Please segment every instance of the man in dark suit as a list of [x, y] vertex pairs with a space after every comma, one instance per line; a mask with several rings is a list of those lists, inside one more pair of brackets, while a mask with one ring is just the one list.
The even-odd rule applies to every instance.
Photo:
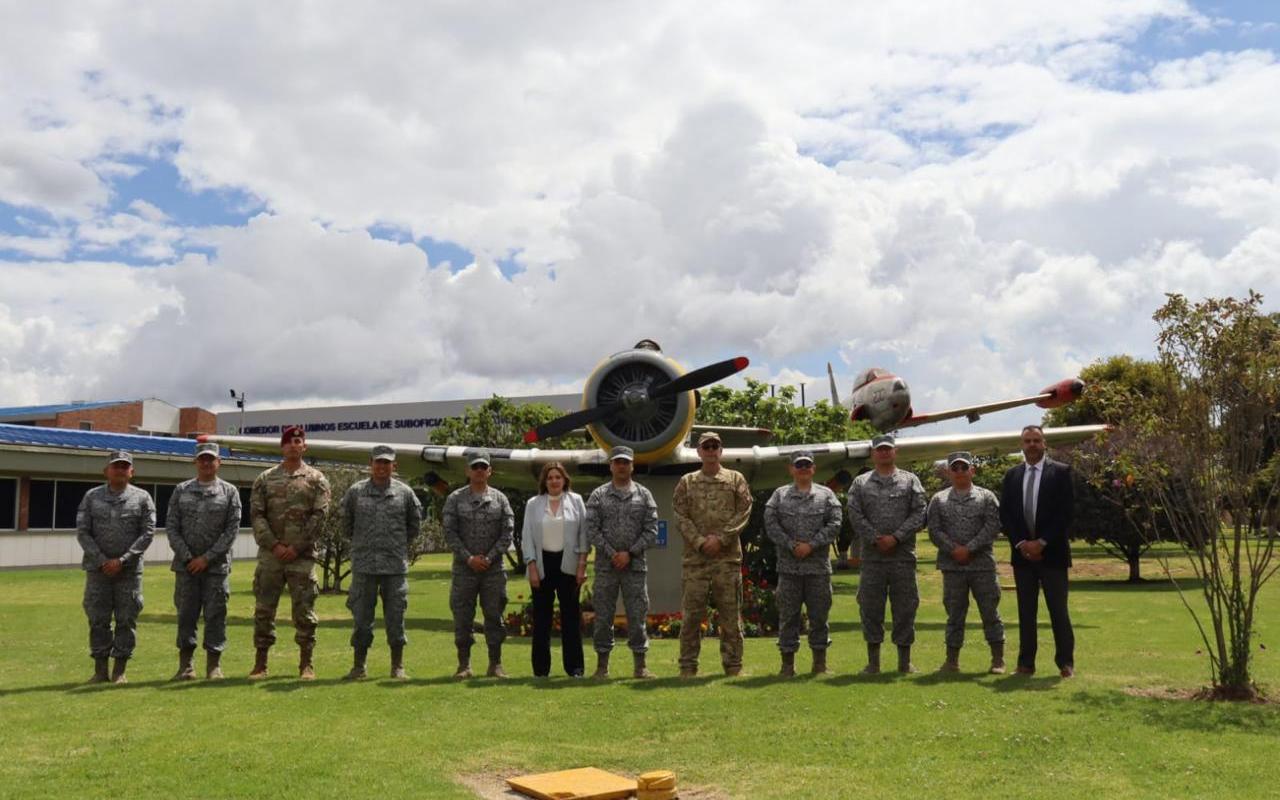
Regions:
[[1001, 524], [1013, 548], [1012, 558], [1019, 618], [1020, 646], [1016, 671], [1021, 674], [1034, 674], [1037, 648], [1037, 617], [1040, 590], [1044, 592], [1055, 640], [1055, 661], [1063, 678], [1074, 675], [1074, 636], [1068, 610], [1068, 571], [1072, 561], [1066, 532], [1072, 519], [1074, 500], [1070, 467], [1046, 457], [1045, 440], [1041, 426], [1029, 425], [1020, 432], [1025, 463], [1009, 470], [1004, 476], [1000, 501]]

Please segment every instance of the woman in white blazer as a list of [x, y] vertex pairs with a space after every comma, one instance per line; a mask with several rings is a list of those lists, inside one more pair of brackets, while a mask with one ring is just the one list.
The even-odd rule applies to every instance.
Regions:
[[570, 491], [571, 479], [562, 464], [554, 462], [545, 465], [540, 474], [538, 495], [529, 500], [526, 506], [522, 531], [522, 546], [532, 593], [534, 625], [532, 647], [532, 665], [535, 678], [550, 675], [551, 663], [550, 643], [556, 597], [560, 602], [562, 658], [565, 673], [572, 677], [582, 677], [584, 668], [578, 588], [585, 582], [585, 569], [590, 548], [585, 529], [585, 505], [581, 496]]

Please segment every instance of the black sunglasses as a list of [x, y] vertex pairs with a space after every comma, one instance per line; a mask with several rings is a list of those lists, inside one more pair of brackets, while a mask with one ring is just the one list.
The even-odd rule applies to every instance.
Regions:
[[954, 472], [964, 472], [969, 470], [971, 465], [965, 462], [955, 462], [950, 466], [950, 470]]
[[699, 446], [703, 450], [713, 451], [721, 449], [721, 445], [717, 442], [711, 441], [713, 442], [707, 442]]

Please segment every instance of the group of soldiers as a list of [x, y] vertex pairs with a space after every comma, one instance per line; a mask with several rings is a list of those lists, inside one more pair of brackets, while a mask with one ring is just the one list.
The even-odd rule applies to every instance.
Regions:
[[[945, 459], [951, 485], [927, 501], [919, 477], [898, 467], [892, 434], [872, 440], [872, 469], [856, 478], [848, 491], [847, 512], [861, 551], [860, 619], [867, 650], [866, 674], [879, 673], [887, 600], [899, 672], [911, 672], [917, 606], [915, 538], [926, 525], [938, 552], [947, 615], [945, 672], [958, 670], [970, 594], [976, 600], [991, 653], [990, 672], [1004, 672], [1004, 629], [998, 610], [1000, 592], [992, 546], [1003, 525], [996, 495], [973, 484], [974, 457], [955, 451]], [[697, 441], [700, 468], [679, 479], [672, 506], [683, 543], [679, 676], [697, 676], [703, 627], [711, 604], [717, 609], [720, 658], [725, 675], [740, 675], [743, 663], [741, 535], [752, 513], [752, 494], [743, 474], [722, 465], [720, 435], [707, 431]], [[253, 581], [255, 661], [249, 679], [267, 677], [279, 598], [288, 588], [302, 680], [313, 680], [316, 613], [315, 545], [330, 504], [330, 486], [322, 473], [304, 462], [305, 431], [297, 425], [281, 433], [281, 463], [259, 474], [252, 487], [250, 517], [259, 552]], [[155, 529], [155, 506], [148, 493], [131, 485], [132, 456], [119, 450], [108, 455], [105, 484], [86, 493], [76, 521], [86, 575], [84, 602], [95, 669], [90, 681], [124, 683], [142, 604], [143, 559]], [[381, 597], [393, 678], [403, 679], [410, 546], [420, 531], [423, 509], [412, 489], [394, 477], [396, 452], [378, 444], [371, 449], [370, 477], [353, 484], [341, 500], [341, 522], [351, 541], [351, 581], [347, 604], [353, 618], [353, 664], [347, 679], [366, 678], [377, 600]], [[169, 503], [166, 530], [174, 560], [178, 663], [175, 680], [193, 680], [198, 621], [204, 616], [205, 678], [221, 679], [232, 550], [242, 514], [237, 489], [219, 477], [218, 445], [202, 442], [195, 450], [195, 477], [176, 486]], [[830, 551], [841, 530], [841, 507], [832, 489], [815, 482], [813, 454], [798, 451], [789, 465], [792, 482], [775, 490], [764, 508], [765, 532], [777, 549], [780, 674], [792, 677], [802, 629], [802, 613], [807, 613], [813, 673], [826, 673], [832, 593]], [[634, 452], [619, 446], [609, 452], [611, 480], [590, 493], [584, 523], [595, 558], [595, 678], [608, 678], [614, 638], [613, 611], [621, 595], [636, 678], [653, 677], [646, 664], [648, 600], [645, 551], [657, 544], [657, 506], [650, 491], [632, 479]], [[468, 483], [447, 496], [443, 510], [444, 537], [452, 553], [450, 599], [458, 661], [455, 677], [469, 678], [477, 603], [483, 616], [489, 676], [506, 677], [502, 662], [507, 598], [505, 556], [512, 542], [515, 516], [505, 495], [489, 485], [490, 455], [478, 450], [468, 462]], [[1025, 537], [1014, 545], [1033, 562], [1044, 542]], [[1041, 436], [1037, 426], [1028, 426], [1023, 438]], [[1034, 648], [1034, 597], [1030, 623]]]

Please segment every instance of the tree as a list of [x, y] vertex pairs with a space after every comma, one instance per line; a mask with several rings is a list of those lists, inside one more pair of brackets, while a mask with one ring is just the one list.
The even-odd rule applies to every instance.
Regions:
[[[775, 396], [769, 396], [767, 384], [747, 378], [747, 388], [739, 390], [720, 385], [713, 386], [705, 392], [695, 420], [701, 425], [754, 426], [767, 428], [773, 432], [771, 443], [779, 445], [869, 439], [875, 432], [866, 422], [850, 422], [848, 410], [822, 400], [805, 408], [794, 403], [797, 391], [793, 386], [782, 386]], [[776, 487], [754, 487], [753, 492], [753, 508], [751, 517], [741, 536], [744, 564], [753, 577], [776, 581], [776, 557], [772, 543], [763, 533], [763, 515], [765, 504]]]
[[1204, 607], [1193, 606], [1179, 586], [1179, 592], [1205, 644], [1213, 686], [1207, 696], [1225, 699], [1252, 699], [1260, 693], [1250, 677], [1251, 648], [1259, 591], [1276, 572], [1275, 538], [1266, 534], [1266, 519], [1280, 492], [1280, 472], [1276, 468], [1275, 444], [1280, 433], [1280, 331], [1274, 318], [1260, 313], [1262, 297], [1252, 291], [1246, 299], [1207, 299], [1194, 304], [1176, 293], [1153, 315], [1160, 329], [1156, 343], [1161, 364], [1171, 378], [1157, 399], [1158, 424], [1147, 427], [1125, 454], [1138, 466], [1136, 484], [1173, 529], [1200, 584]]
[[1102, 547], [1105, 552], [1125, 562], [1129, 568], [1128, 582], [1141, 582], [1141, 558], [1163, 534], [1171, 534], [1134, 486], [1132, 467], [1125, 464], [1119, 443], [1130, 431], [1151, 421], [1155, 403], [1170, 379], [1161, 363], [1119, 355], [1092, 363], [1080, 373], [1088, 388], [1083, 397], [1073, 403], [1047, 411], [1043, 424], [1054, 426], [1105, 424], [1117, 426], [1127, 432], [1079, 444], [1072, 449], [1076, 500], [1071, 535]]
[[[467, 408], [462, 416], [448, 419], [431, 433], [431, 442], [440, 445], [461, 445], [492, 448], [517, 449], [527, 448], [522, 436], [530, 429], [559, 417], [563, 412], [545, 403], [516, 404], [506, 398], [496, 395], [477, 406]], [[525, 504], [531, 495], [526, 491], [503, 489], [515, 513], [514, 554], [507, 553], [513, 570], [523, 571], [523, 558], [521, 534]], [[594, 446], [586, 437], [573, 433], [543, 441], [546, 449], [586, 449]], [[443, 498], [435, 496], [424, 509], [425, 515], [439, 524], [443, 508]]]

